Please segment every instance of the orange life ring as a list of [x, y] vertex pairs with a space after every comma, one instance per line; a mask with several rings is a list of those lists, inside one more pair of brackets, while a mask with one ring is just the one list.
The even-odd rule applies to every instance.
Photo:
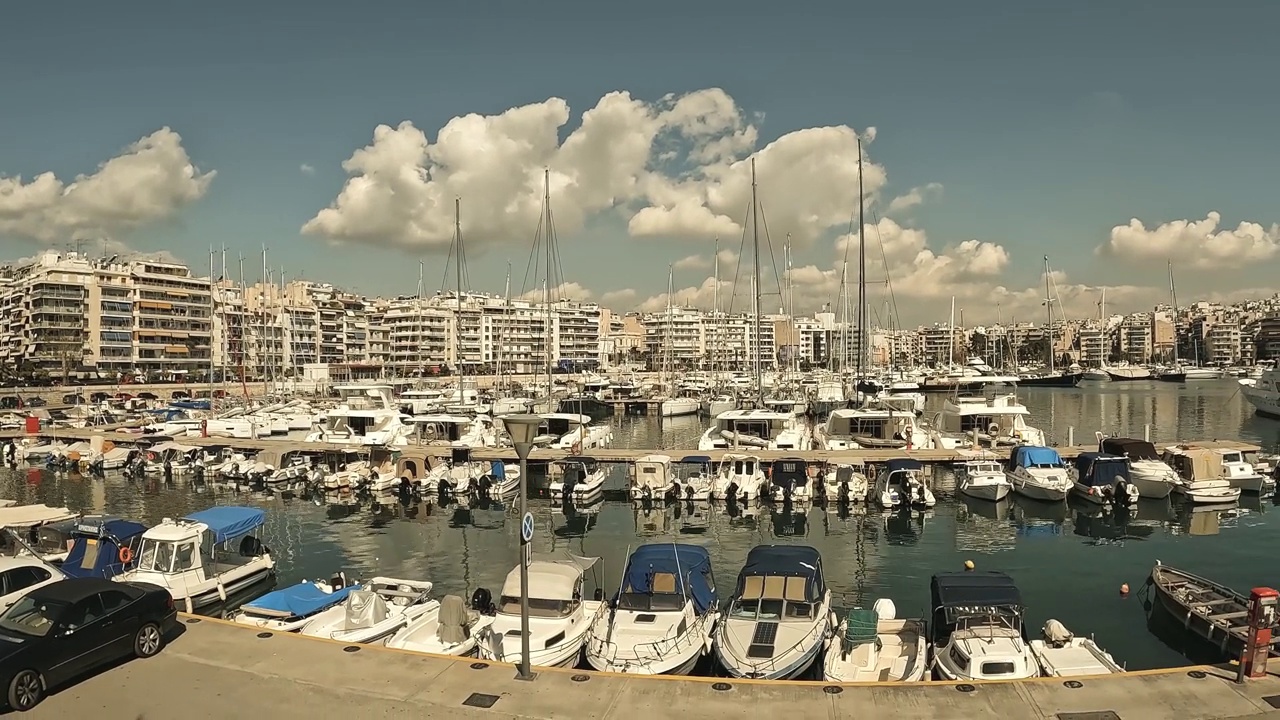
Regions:
[[130, 547], [124, 546], [119, 549], [118, 557], [121, 563], [126, 564], [130, 563], [133, 558], [133, 553]]

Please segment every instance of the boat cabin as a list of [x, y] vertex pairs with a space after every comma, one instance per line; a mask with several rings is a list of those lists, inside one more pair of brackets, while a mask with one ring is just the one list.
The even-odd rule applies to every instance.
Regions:
[[785, 497], [790, 497], [799, 489], [808, 485], [809, 481], [807, 461], [802, 458], [795, 457], [791, 458], [782, 458], [773, 462], [770, 468], [770, 482], [772, 487], [781, 489]]
[[717, 606], [717, 597], [709, 553], [704, 547], [685, 544], [657, 543], [640, 546], [633, 552], [623, 573], [623, 584], [611, 603], [616, 610], [641, 613], [636, 618], [637, 622], [655, 622], [657, 618], [643, 613], [670, 612], [681, 611], [687, 602], [692, 601], [696, 612], [701, 614]]
[[646, 489], [659, 495], [667, 491], [674, 484], [671, 469], [672, 460], [669, 456], [653, 454], [642, 457], [635, 461], [631, 468], [631, 484], [633, 489], [642, 490]]
[[1128, 458], [1123, 456], [1089, 452], [1083, 452], [1074, 460], [1080, 484], [1095, 488], [1107, 488], [1114, 487], [1118, 481], [1128, 482], [1131, 472]]
[[[826, 591], [820, 554], [814, 548], [803, 546], [772, 546], [755, 546], [749, 553], [746, 562], [739, 575], [737, 587], [729, 613], [730, 618], [777, 622], [796, 621], [810, 622], [820, 609]], [[773, 648], [756, 648], [754, 642], [747, 655], [769, 658], [773, 656]]]
[[92, 577], [109, 579], [135, 567], [139, 554], [141, 539], [147, 528], [142, 524], [117, 518], [100, 516], [87, 516], [76, 522], [71, 531], [71, 543], [67, 557], [60, 566], [63, 572], [70, 577]]
[[933, 614], [929, 628], [932, 634], [931, 641], [938, 661], [950, 675], [960, 678], [985, 680], [1018, 679], [1039, 675], [1039, 669], [1029, 651], [1024, 622], [1024, 607], [1019, 590], [1007, 573], [966, 571], [935, 574], [931, 583]]
[[1210, 480], [1220, 480], [1223, 476], [1222, 454], [1215, 450], [1185, 446], [1167, 447], [1162, 458], [1164, 462], [1174, 469], [1178, 476], [1187, 482], [1196, 482]]
[[401, 420], [411, 427], [413, 436], [424, 442], [432, 443], [445, 442], [455, 442], [461, 439], [470, 429], [474, 421], [473, 418], [463, 415], [439, 414], [415, 415]]
[[[250, 533], [265, 523], [265, 511], [256, 508], [227, 506], [216, 506], [176, 520], [166, 518], [158, 525], [142, 533], [136, 569], [128, 574], [130, 581], [152, 582], [163, 587], [196, 586], [269, 553], [268, 549]], [[231, 542], [241, 540], [233, 550]]]
[[[538, 560], [530, 563], [528, 569], [528, 592], [529, 614], [531, 619], [567, 618], [580, 611], [583, 599], [584, 571], [595, 563], [596, 558], [582, 558], [590, 563], [583, 567], [578, 563]], [[508, 575], [504, 583], [498, 606], [498, 613], [519, 616], [521, 612], [521, 595], [520, 568], [516, 567]], [[557, 644], [563, 638], [546, 641], [545, 646], [551, 646]], [[518, 639], [519, 630], [514, 632]]]

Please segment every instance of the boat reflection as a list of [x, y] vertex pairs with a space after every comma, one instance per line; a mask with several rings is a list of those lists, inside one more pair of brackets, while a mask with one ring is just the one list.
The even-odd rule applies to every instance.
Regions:
[[1011, 519], [1013, 504], [1008, 498], [995, 502], [960, 496], [956, 509], [956, 548], [963, 551], [985, 553], [1014, 550], [1016, 545], [1017, 529]]
[[1074, 516], [1072, 525], [1074, 534], [1089, 539], [1094, 545], [1109, 544], [1122, 544], [1128, 540], [1140, 540], [1149, 538], [1156, 529], [1152, 526], [1131, 522], [1134, 511], [1126, 506], [1113, 508], [1077, 500], [1073, 497], [1068, 501]]

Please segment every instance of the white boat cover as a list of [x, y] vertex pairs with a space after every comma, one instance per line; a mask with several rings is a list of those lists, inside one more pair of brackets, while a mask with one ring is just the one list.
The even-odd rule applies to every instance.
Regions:
[[[529, 596], [539, 599], [573, 601], [578, 583], [584, 572], [595, 564], [599, 558], [574, 556], [568, 553], [562, 553], [553, 559], [535, 560], [529, 564]], [[502, 591], [502, 596], [517, 597], [521, 595], [520, 569], [518, 565], [508, 575], [504, 583]]]
[[0, 508], [0, 528], [24, 528], [72, 519], [78, 517], [78, 513], [73, 512], [64, 507], [60, 508], [39, 504], [31, 505], [13, 506]]
[[446, 595], [442, 600], [438, 615], [438, 638], [444, 644], [449, 645], [462, 643], [467, 639], [469, 634], [468, 629], [475, 620], [475, 612], [468, 611], [461, 596], [451, 595]]
[[154, 445], [150, 448], [152, 451], [159, 452], [171, 450], [184, 454], [200, 450], [200, 447], [183, 445], [175, 442], [165, 442]]
[[375, 592], [366, 590], [358, 590], [350, 593], [346, 602], [345, 613], [344, 630], [352, 630], [370, 628], [387, 619], [388, 609], [385, 600]]

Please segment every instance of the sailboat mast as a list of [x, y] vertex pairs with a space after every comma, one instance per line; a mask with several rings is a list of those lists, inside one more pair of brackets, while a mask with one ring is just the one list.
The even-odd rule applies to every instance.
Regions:
[[1172, 345], [1173, 359], [1173, 363], [1175, 367], [1178, 365], [1178, 336], [1177, 327], [1178, 309], [1171, 260], [1167, 262], [1172, 308], [1172, 313], [1173, 341]]
[[464, 379], [464, 367], [461, 326], [462, 318], [462, 261], [463, 255], [460, 225], [460, 198], [455, 198], [455, 273], [456, 289], [455, 322], [455, 339], [457, 359], [458, 391], [458, 404], [465, 404]]
[[860, 135], [857, 139], [858, 159], [859, 246], [859, 270], [857, 334], [858, 344], [856, 367], [856, 377], [859, 382], [864, 379], [864, 367], [863, 363], [866, 352], [866, 265], [864, 207], [863, 156]]
[[[221, 283], [215, 283], [214, 276], [214, 263], [215, 253], [214, 248], [210, 245], [209, 264], [210, 292], [210, 337], [209, 376], [207, 380], [211, 405], [214, 401], [213, 385], [216, 368], [216, 363], [213, 351], [214, 343], [213, 331], [217, 313], [215, 296], [216, 292], [216, 286]], [[226, 316], [224, 312], [223, 319], [222, 337], [226, 337], [226, 328], [225, 324]], [[219, 352], [225, 352], [225, 344], [220, 342], [219, 347], [224, 349]]]
[[720, 353], [720, 320], [718, 316], [719, 310], [719, 264], [720, 260], [718, 248], [719, 240], [717, 235], [714, 246], [714, 263], [712, 325], [715, 330], [715, 336], [712, 343], [713, 352], [712, 359], [712, 367], [714, 382], [718, 387], [718, 378], [716, 371]]
[[1049, 258], [1046, 254], [1044, 257], [1045, 269], [1045, 283], [1046, 291], [1045, 304], [1047, 312], [1047, 326], [1046, 330], [1047, 338], [1048, 370], [1049, 374], [1053, 374], [1054, 370], [1054, 344], [1053, 321], [1052, 304], [1053, 300], [1050, 289], [1050, 275]]
[[[510, 295], [511, 263], [508, 259], [505, 284], [504, 295], [502, 334], [509, 332], [508, 323], [510, 304]], [[503, 382], [504, 344], [500, 338], [494, 337], [497, 341], [496, 356], [496, 364], [498, 387], [503, 388]]]
[[762, 327], [760, 313], [760, 258], [758, 205], [755, 166], [755, 158], [751, 160], [753, 247], [754, 260], [753, 265], [754, 331], [754, 348], [756, 395], [757, 407], [764, 407], [763, 398], [763, 388], [761, 370], [761, 335]]
[[549, 188], [549, 168], [544, 168], [544, 223], [543, 238], [545, 254], [545, 270], [544, 299], [546, 314], [545, 343], [545, 363], [547, 402], [548, 412], [553, 411], [552, 400], [552, 362], [554, 327], [551, 299], [552, 224]]
[[660, 383], [663, 387], [663, 392], [666, 392], [667, 375], [670, 368], [672, 347], [672, 337], [673, 321], [672, 317], [673, 287], [673, 265], [669, 265], [669, 280], [668, 289], [666, 327], [664, 335], [664, 350], [663, 363], [661, 371]]

